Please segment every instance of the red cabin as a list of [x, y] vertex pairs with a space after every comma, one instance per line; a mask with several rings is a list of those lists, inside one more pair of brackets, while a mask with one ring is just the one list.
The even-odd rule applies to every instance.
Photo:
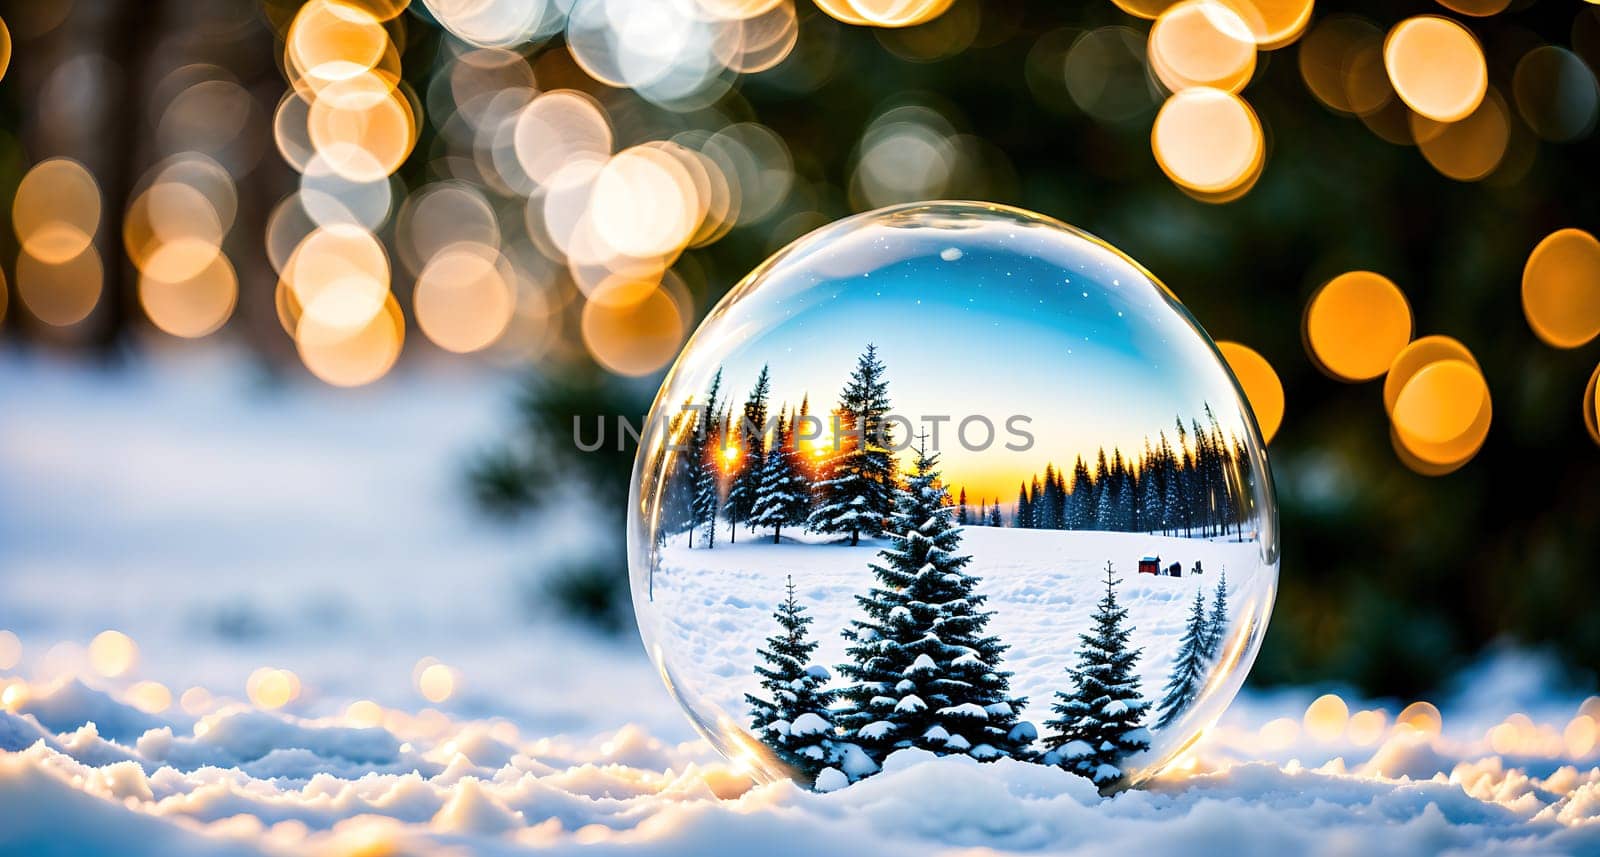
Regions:
[[1144, 556], [1139, 560], [1138, 569], [1138, 573], [1143, 574], [1159, 575], [1161, 572], [1160, 560], [1158, 556]]

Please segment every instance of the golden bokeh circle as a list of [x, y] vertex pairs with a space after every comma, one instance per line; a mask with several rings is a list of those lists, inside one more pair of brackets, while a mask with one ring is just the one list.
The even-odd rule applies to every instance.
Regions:
[[1411, 338], [1412, 317], [1409, 305], [1402, 291], [1388, 278], [1370, 271], [1350, 271], [1335, 277], [1320, 287], [1308, 303], [1303, 324], [1303, 333], [1308, 353], [1319, 368], [1335, 379], [1350, 382], [1367, 381], [1383, 375]]
[[227, 256], [219, 253], [214, 256], [210, 264], [192, 276], [179, 280], [163, 280], [145, 273], [140, 276], [138, 286], [140, 303], [150, 321], [163, 332], [182, 338], [201, 338], [224, 326], [237, 305], [238, 289], [237, 276]]
[[1418, 113], [1439, 122], [1456, 122], [1477, 109], [1487, 90], [1487, 66], [1483, 51], [1474, 35], [1458, 22], [1440, 16], [1420, 15], [1401, 21], [1390, 30], [1383, 47], [1384, 66], [1393, 87], [1405, 104]]
[[1258, 119], [1250, 106], [1233, 93], [1207, 87], [1192, 87], [1173, 94], [1163, 105], [1156, 118], [1151, 132], [1152, 148], [1158, 164], [1172, 181], [1185, 189], [1202, 194], [1223, 194], [1247, 184], [1258, 172], [1264, 156], [1264, 136]]
[[1263, 50], [1275, 50], [1294, 42], [1304, 32], [1310, 21], [1314, 0], [1219, 0], [1234, 10], [1250, 29], [1256, 44]]
[[1469, 349], [1456, 339], [1443, 335], [1431, 335], [1418, 338], [1405, 346], [1390, 365], [1384, 381], [1383, 394], [1386, 413], [1392, 418], [1396, 402], [1402, 389], [1420, 369], [1432, 363], [1447, 360], [1459, 360], [1478, 368], [1478, 362]]
[[1554, 232], [1542, 240], [1530, 254], [1522, 277], [1522, 303], [1528, 323], [1541, 340], [1557, 348], [1576, 348], [1600, 335], [1600, 241], [1582, 229], [1568, 228]]
[[1147, 48], [1148, 61], [1158, 78], [1171, 92], [1194, 86], [1207, 86], [1232, 92], [1239, 92], [1250, 80], [1256, 66], [1256, 46], [1249, 28], [1236, 12], [1218, 0], [1183, 0], [1162, 13], [1151, 26]]
[[363, 324], [355, 326], [325, 323], [310, 315], [302, 315], [295, 331], [296, 346], [303, 363], [319, 379], [333, 386], [350, 387], [366, 385], [384, 376], [397, 360], [404, 342], [404, 320], [398, 303], [390, 293], [379, 311]]
[[677, 303], [665, 289], [647, 283], [648, 288], [623, 284], [590, 296], [583, 306], [580, 327], [584, 344], [596, 361], [610, 371], [627, 376], [641, 376], [659, 370], [675, 356], [685, 334], [685, 320]]
[[79, 162], [66, 158], [52, 158], [38, 163], [24, 175], [16, 190], [12, 205], [13, 227], [23, 251], [37, 261], [52, 264], [66, 263], [80, 255], [90, 244], [98, 229], [101, 212], [100, 189], [92, 174]]
[[493, 246], [463, 242], [443, 248], [428, 261], [418, 277], [413, 294], [414, 314], [419, 328], [428, 339], [447, 351], [462, 353], [478, 351], [494, 343], [506, 329], [516, 309], [516, 277], [509, 264]]
[[1410, 115], [1411, 129], [1419, 149], [1427, 161], [1443, 175], [1458, 181], [1478, 181], [1490, 175], [1504, 158], [1510, 140], [1511, 122], [1509, 111], [1504, 101], [1498, 93], [1490, 89], [1478, 108], [1465, 118], [1451, 123], [1440, 123], [1416, 113]]
[[98, 303], [103, 289], [103, 268], [100, 254], [91, 243], [76, 256], [61, 262], [48, 262], [23, 251], [16, 262], [16, 289], [19, 300], [37, 318], [48, 325], [63, 327], [74, 325], [88, 317]]
[[1488, 390], [1483, 377], [1477, 367], [1464, 361], [1451, 359], [1433, 362], [1419, 369], [1403, 386], [1396, 400], [1392, 417], [1395, 426], [1405, 440], [1433, 444], [1446, 443], [1466, 433], [1476, 419]]
[[1283, 386], [1276, 372], [1267, 360], [1254, 350], [1239, 343], [1220, 341], [1216, 345], [1240, 384], [1256, 418], [1264, 443], [1270, 443], [1281, 425], [1285, 410], [1285, 399]]

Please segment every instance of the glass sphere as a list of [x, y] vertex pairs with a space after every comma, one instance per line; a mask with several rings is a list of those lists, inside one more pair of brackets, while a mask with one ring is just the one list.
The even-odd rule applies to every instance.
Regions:
[[1256, 656], [1273, 604], [1279, 558], [1277, 513], [1264, 445], [1241, 390], [1213, 343], [1173, 295], [1137, 263], [1098, 239], [1041, 215], [989, 204], [938, 202], [893, 207], [841, 220], [795, 241], [748, 275], [710, 312], [667, 376], [642, 431], [630, 501], [628, 540], [634, 604], [643, 640], [669, 689], [710, 743], [763, 780], [787, 775], [828, 790], [875, 773], [891, 753], [1009, 757], [1067, 768], [1109, 789], [1138, 783], [1169, 763], [1223, 713]]

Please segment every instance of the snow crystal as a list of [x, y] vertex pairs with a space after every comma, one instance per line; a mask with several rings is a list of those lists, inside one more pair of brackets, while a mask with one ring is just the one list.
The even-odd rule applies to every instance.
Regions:
[[942, 260], [948, 262], [952, 262], [960, 260], [964, 254], [960, 248], [954, 247], [949, 247], [940, 251], [939, 255]]

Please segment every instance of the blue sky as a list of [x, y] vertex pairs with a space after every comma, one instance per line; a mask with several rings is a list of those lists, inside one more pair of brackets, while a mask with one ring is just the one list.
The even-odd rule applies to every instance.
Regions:
[[[1242, 431], [1236, 393], [1209, 346], [1152, 282], [1120, 256], [1085, 239], [1066, 239], [1059, 230], [1005, 223], [957, 230], [867, 227], [801, 250], [778, 264], [770, 281], [710, 320], [685, 359], [684, 381], [724, 367], [724, 391], [742, 402], [764, 362], [770, 366], [774, 402], [795, 405], [809, 391], [812, 413], [826, 415], [868, 341], [876, 345], [886, 368], [893, 410], [917, 422], [925, 415], [950, 415], [940, 441], [947, 481], [972, 495], [1014, 500], [1018, 481], [1044, 469], [1046, 462], [1070, 465], [1075, 456], [1120, 443], [1127, 452], [1182, 413], [1187, 423], [1209, 401], [1227, 430]], [[953, 424], [973, 414], [986, 416], [997, 426], [997, 443], [981, 454], [964, 449], [954, 438]], [[1005, 451], [1005, 421], [1012, 415], [1027, 415], [1035, 446], [1023, 452]], [[983, 431], [974, 424], [971, 439], [982, 440]]]

